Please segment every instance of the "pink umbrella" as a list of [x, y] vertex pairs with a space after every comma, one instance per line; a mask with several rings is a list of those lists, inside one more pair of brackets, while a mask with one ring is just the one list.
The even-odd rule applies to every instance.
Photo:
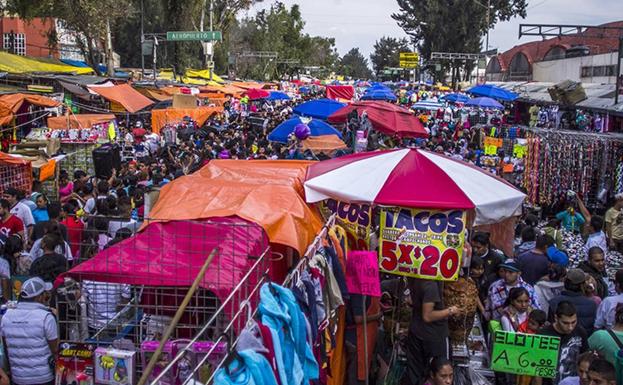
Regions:
[[331, 198], [344, 202], [420, 208], [451, 209], [476, 209], [476, 225], [495, 223], [512, 216], [520, 214], [525, 195], [503, 180], [485, 171], [464, 162], [458, 161], [439, 154], [417, 149], [399, 149], [397, 150], [369, 152], [350, 155], [317, 163], [309, 167], [304, 185], [307, 203], [312, 203]]
[[251, 88], [246, 91], [246, 93], [249, 98], [249, 99], [254, 100], [266, 98], [270, 96], [270, 92], [266, 90], [255, 88]]

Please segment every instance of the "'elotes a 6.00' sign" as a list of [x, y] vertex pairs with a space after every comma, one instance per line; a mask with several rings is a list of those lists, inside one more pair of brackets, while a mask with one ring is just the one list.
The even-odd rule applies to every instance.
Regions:
[[464, 210], [451, 210], [445, 211], [426, 209], [396, 208], [385, 208], [381, 210], [379, 253], [380, 270], [389, 273], [418, 278], [436, 280], [456, 280], [461, 266], [461, 259], [465, 238], [465, 226], [466, 216]]

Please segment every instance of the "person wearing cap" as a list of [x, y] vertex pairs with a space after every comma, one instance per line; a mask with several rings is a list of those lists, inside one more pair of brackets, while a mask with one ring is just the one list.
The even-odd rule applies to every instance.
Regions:
[[615, 202], [614, 206], [608, 209], [605, 214], [606, 234], [607, 236], [610, 248], [616, 249], [617, 251], [622, 252], [623, 250], [623, 193], [615, 194]]
[[567, 301], [573, 304], [577, 311], [577, 317], [579, 323], [589, 334], [593, 332], [597, 309], [597, 306], [595, 302], [584, 295], [583, 289], [588, 276], [583, 270], [576, 268], [569, 270], [564, 281], [564, 290], [557, 296], [551, 299], [549, 303], [549, 318], [552, 322], [556, 313], [556, 309], [559, 303], [563, 301]]
[[506, 300], [511, 289], [517, 287], [523, 287], [528, 291], [530, 299], [530, 306], [534, 309], [541, 309], [539, 304], [533, 287], [521, 278], [521, 270], [519, 264], [514, 260], [510, 259], [499, 265], [499, 270], [503, 273], [503, 277], [492, 283], [489, 289], [485, 307], [486, 316], [491, 320], [495, 320], [500, 321]]
[[615, 320], [615, 310], [618, 304], [623, 303], [623, 269], [621, 269], [616, 272], [614, 281], [615, 285], [616, 295], [606, 297], [602, 301], [598, 308], [595, 323], [595, 328], [597, 329], [612, 328]]
[[53, 360], [58, 351], [58, 345], [59, 339], [57, 321], [55, 316], [48, 306], [52, 284], [45, 282], [40, 277], [33, 277], [24, 282], [21, 288], [20, 298], [15, 308], [8, 308], [0, 323], [1, 333], [6, 349], [11, 370], [12, 385], [27, 385], [54, 384]]

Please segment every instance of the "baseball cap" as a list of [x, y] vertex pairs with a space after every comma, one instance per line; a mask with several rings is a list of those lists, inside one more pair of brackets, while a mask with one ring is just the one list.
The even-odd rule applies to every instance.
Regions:
[[570, 282], [574, 284], [580, 284], [585, 282], [587, 278], [587, 275], [583, 270], [575, 268], [571, 269], [567, 272], [566, 279]]
[[503, 263], [499, 265], [499, 268], [514, 272], [521, 272], [519, 265], [515, 260], [510, 259], [508, 260], [507, 260]]
[[38, 296], [45, 291], [51, 291], [53, 286], [51, 283], [45, 282], [39, 277], [35, 277], [27, 280], [22, 284], [20, 297], [25, 298], [33, 298]]

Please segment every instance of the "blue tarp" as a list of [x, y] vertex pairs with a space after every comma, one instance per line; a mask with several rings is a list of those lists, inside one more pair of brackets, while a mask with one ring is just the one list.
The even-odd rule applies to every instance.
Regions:
[[306, 116], [314, 118], [326, 120], [328, 117], [337, 111], [346, 106], [346, 104], [338, 102], [334, 100], [324, 98], [326, 99], [319, 99], [313, 100], [300, 104], [293, 109], [294, 113], [301, 116]]
[[465, 103], [465, 106], [472, 107], [488, 108], [503, 109], [503, 107], [500, 103], [493, 99], [488, 97], [480, 97], [478, 98], [474, 98]]
[[271, 101], [282, 100], [290, 100], [290, 98], [286, 93], [278, 91], [271, 91], [269, 97], [268, 97], [265, 99]]
[[363, 100], [376, 100], [395, 101], [398, 99], [397, 98], [391, 91], [387, 90], [380, 89], [372, 90], [368, 89], [360, 99]]
[[452, 102], [457, 103], [455, 102], [464, 103], [470, 100], [470, 97], [463, 94], [452, 93], [445, 95], [443, 98], [444, 101]]
[[[86, 62], [77, 60], [67, 59], [60, 59], [60, 61], [64, 63], [72, 66], [84, 68], [88, 68], [89, 66]], [[103, 74], [107, 74], [107, 66], [101, 64], [99, 65], [98, 66], [98, 71]], [[115, 76], [118, 77], [129, 77], [129, 74], [125, 72], [121, 71], [115, 71]]]
[[[269, 141], [287, 143], [289, 135], [294, 132], [295, 127], [302, 122], [300, 117], [294, 117], [284, 122], [275, 128], [267, 137]], [[311, 136], [332, 135], [337, 135], [341, 140], [342, 136], [341, 133], [332, 126], [321, 120], [313, 119], [308, 124], [311, 131]]]
[[519, 96], [518, 94], [504, 89], [493, 85], [485, 84], [473, 87], [466, 92], [468, 92], [474, 95], [479, 96], [487, 97], [504, 101], [512, 101], [518, 98]]

